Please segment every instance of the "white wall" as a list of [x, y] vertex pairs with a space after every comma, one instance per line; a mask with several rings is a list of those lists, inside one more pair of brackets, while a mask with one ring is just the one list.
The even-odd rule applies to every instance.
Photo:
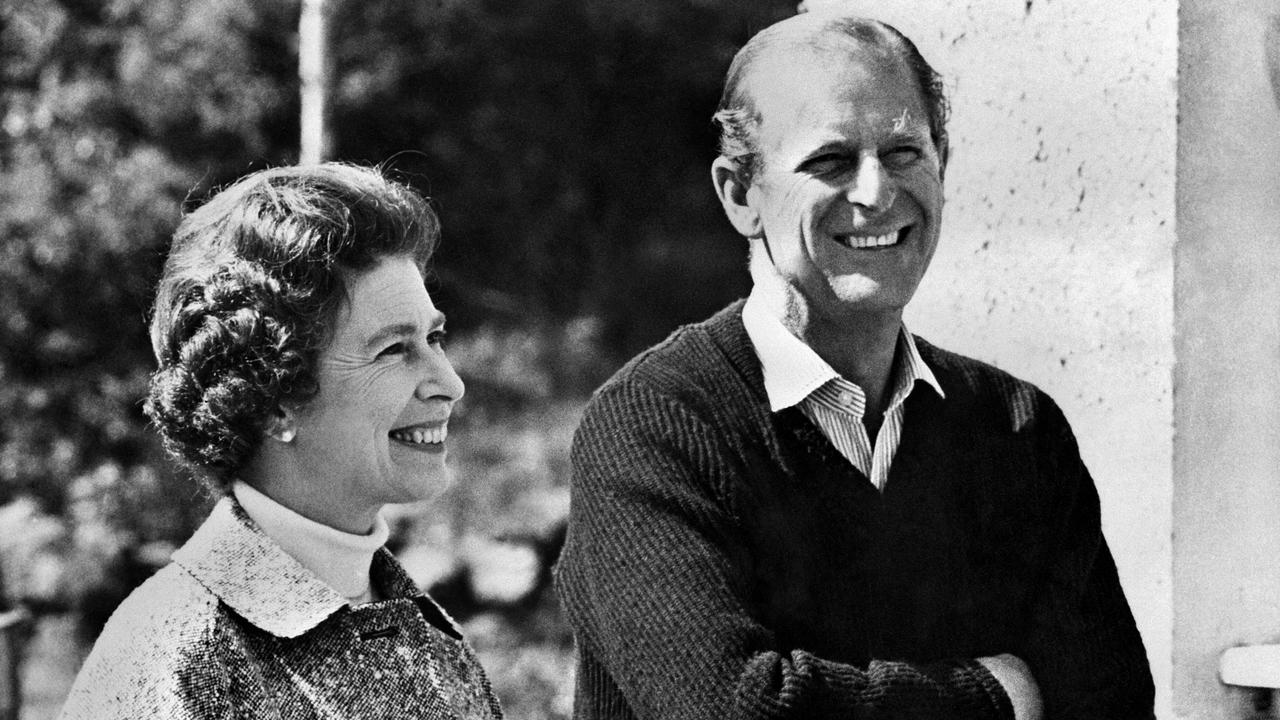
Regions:
[[1103, 525], [1152, 663], [1159, 717], [1169, 717], [1172, 677], [1171, 515], [1173, 436], [1172, 374], [1178, 9], [1175, 3], [1150, 0], [1120, 4], [1111, 0], [1003, 0], [982, 3], [946, 0], [925, 5], [911, 0], [879, 1], [862, 12], [887, 20], [905, 32], [949, 80], [953, 103], [953, 153], [946, 180], [948, 199], [939, 253], [907, 315], [912, 329], [943, 346], [991, 362], [1041, 386], [1057, 400], [1072, 423], [1103, 500]]
[[1280, 58], [1280, 5], [1274, 0], [1182, 0], [1180, 12], [1180, 112], [1178, 166], [1177, 330], [1175, 490], [1174, 497], [1174, 718], [1191, 720], [1254, 717], [1248, 692], [1222, 686], [1215, 676], [1220, 651], [1235, 644], [1280, 643], [1280, 376], [1280, 126], [1280, 96], [1268, 74], [1267, 49]]

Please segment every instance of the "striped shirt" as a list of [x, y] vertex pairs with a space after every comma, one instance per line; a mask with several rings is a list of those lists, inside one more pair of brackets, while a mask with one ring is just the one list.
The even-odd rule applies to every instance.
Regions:
[[905, 401], [919, 379], [933, 387], [941, 397], [946, 397], [933, 373], [920, 356], [911, 334], [903, 327], [900, 333], [891, 378], [892, 390], [880, 430], [873, 446], [863, 421], [866, 410], [866, 394], [860, 386], [842, 377], [812, 349], [788, 331], [779, 319], [769, 311], [761, 295], [753, 292], [743, 308], [743, 325], [761, 363], [766, 392], [773, 413], [796, 405], [815, 424], [840, 452], [880, 490], [884, 488], [891, 464], [901, 440]]

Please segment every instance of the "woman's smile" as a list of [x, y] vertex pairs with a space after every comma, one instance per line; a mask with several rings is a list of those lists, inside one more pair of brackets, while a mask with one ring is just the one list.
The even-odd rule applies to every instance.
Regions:
[[432, 425], [420, 425], [396, 429], [389, 433], [390, 438], [397, 443], [411, 448], [415, 450], [433, 452], [443, 452], [445, 448], [444, 444], [447, 437], [447, 423], [440, 423]]

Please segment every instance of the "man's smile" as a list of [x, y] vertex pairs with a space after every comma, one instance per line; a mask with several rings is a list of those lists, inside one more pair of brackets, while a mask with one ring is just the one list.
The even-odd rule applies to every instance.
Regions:
[[908, 225], [897, 230], [880, 234], [851, 233], [847, 234], [833, 234], [832, 238], [839, 244], [852, 249], [875, 249], [895, 246], [905, 239], [912, 226]]

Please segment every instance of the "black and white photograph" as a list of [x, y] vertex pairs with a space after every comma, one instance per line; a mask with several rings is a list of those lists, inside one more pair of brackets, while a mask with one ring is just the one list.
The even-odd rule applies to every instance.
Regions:
[[1273, 0], [987, 0], [633, 0], [6, 0], [0, 10], [0, 720], [253, 719], [716, 720], [1260, 720], [1280, 717], [1280, 112], [1280, 6]]

